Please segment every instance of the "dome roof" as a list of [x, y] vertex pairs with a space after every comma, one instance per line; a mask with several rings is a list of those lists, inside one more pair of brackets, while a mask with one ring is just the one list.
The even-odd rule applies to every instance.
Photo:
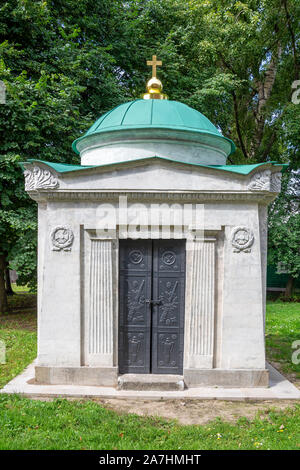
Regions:
[[235, 151], [235, 145], [231, 140], [223, 136], [213, 124], [202, 114], [196, 110], [180, 102], [169, 100], [152, 100], [139, 99], [122, 104], [114, 108], [100, 117], [83, 136], [75, 140], [72, 145], [73, 150], [79, 154], [78, 143], [97, 134], [106, 133], [116, 131], [127, 131], [131, 129], [162, 129], [178, 131], [182, 131], [201, 134], [214, 137], [218, 140], [226, 141], [230, 143], [228, 155]]

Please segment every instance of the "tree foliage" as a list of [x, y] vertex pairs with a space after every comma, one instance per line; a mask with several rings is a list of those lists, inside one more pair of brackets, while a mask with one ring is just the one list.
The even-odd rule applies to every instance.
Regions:
[[[24, 194], [22, 177], [18, 162], [31, 158], [70, 163], [79, 163], [78, 157], [71, 150], [71, 142], [85, 132], [98, 116], [120, 103], [140, 96], [150, 73], [145, 61], [155, 54], [164, 62], [159, 74], [169, 98], [181, 101], [201, 111], [227, 136], [237, 143], [237, 152], [231, 158], [232, 163], [246, 163], [274, 160], [282, 162], [290, 161], [294, 168], [299, 167], [299, 130], [300, 106], [291, 102], [292, 82], [299, 79], [299, 33], [300, 5], [298, 0], [132, 0], [125, 2], [114, 0], [9, 0], [0, 3], [0, 80], [5, 82], [7, 89], [7, 103], [0, 106], [0, 173], [1, 179], [0, 224], [0, 299], [3, 297], [2, 267], [9, 259], [20, 274], [20, 282], [34, 284], [36, 241], [36, 205]], [[4, 308], [0, 300], [0, 312]]]
[[276, 265], [281, 264], [289, 274], [289, 279], [286, 288], [286, 296], [291, 297], [294, 282], [300, 275], [300, 172], [290, 171], [284, 176], [283, 183], [283, 189], [281, 193], [271, 206], [269, 212], [269, 244], [268, 259], [270, 263]]
[[19, 282], [34, 285], [36, 277], [36, 206], [24, 192], [24, 181], [18, 162], [33, 158], [51, 161], [78, 162], [78, 158], [71, 150], [71, 142], [92, 123], [98, 113], [105, 111], [127, 99], [126, 92], [119, 84], [119, 74], [115, 66], [115, 58], [110, 54], [111, 42], [116, 36], [115, 28], [120, 10], [119, 2], [106, 0], [95, 2], [10, 0], [0, 6], [0, 78], [7, 85], [6, 104], [0, 106], [0, 167], [1, 175], [0, 226], [0, 285], [0, 311], [7, 309], [3, 299], [4, 267], [8, 259], [20, 275]]

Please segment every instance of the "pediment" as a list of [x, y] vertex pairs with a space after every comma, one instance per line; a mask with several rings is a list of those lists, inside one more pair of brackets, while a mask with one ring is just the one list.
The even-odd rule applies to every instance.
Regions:
[[71, 189], [110, 190], [171, 191], [239, 191], [244, 189], [247, 179], [245, 176], [200, 166], [182, 164], [177, 162], [151, 159], [151, 160], [112, 165], [108, 167], [99, 167], [80, 172], [65, 174], [60, 175], [61, 189]]
[[61, 195], [71, 193], [100, 194], [116, 192], [151, 192], [171, 194], [198, 193], [215, 195], [228, 194], [237, 195], [243, 193], [256, 192], [273, 194], [280, 191], [280, 182], [282, 166], [273, 162], [251, 165], [244, 165], [210, 166], [178, 162], [167, 158], [153, 157], [132, 161], [94, 166], [69, 165], [32, 160], [23, 164], [25, 180], [25, 189], [30, 192], [33, 198], [32, 192], [44, 193], [45, 190], [50, 190], [54, 194]]

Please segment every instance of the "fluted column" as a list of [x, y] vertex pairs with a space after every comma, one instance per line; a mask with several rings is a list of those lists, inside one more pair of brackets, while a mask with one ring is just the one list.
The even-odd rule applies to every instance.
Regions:
[[263, 303], [264, 329], [265, 329], [266, 300], [267, 282], [267, 256], [268, 234], [268, 213], [267, 206], [266, 205], [262, 206], [259, 206], [259, 216], [260, 238], [260, 243], [261, 263], [262, 287]]
[[190, 302], [189, 305], [189, 326], [186, 338], [187, 353], [186, 360], [186, 367], [200, 369], [213, 367], [214, 336], [215, 294], [215, 243], [216, 239], [213, 237], [205, 237], [201, 238], [197, 238], [190, 244], [191, 248]]
[[107, 240], [91, 239], [90, 264], [89, 308], [88, 329], [88, 353], [89, 359], [88, 361], [90, 365], [105, 366], [113, 366], [113, 265], [113, 251], [112, 240], [108, 239]]

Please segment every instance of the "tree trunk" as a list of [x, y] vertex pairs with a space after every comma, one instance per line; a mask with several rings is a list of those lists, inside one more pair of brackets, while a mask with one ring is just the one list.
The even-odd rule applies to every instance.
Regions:
[[5, 256], [4, 254], [0, 254], [0, 314], [6, 313], [8, 310], [7, 296], [5, 286], [5, 277], [6, 263]]
[[264, 80], [256, 82], [256, 87], [258, 91], [258, 99], [257, 108], [255, 114], [255, 118], [256, 128], [253, 140], [253, 147], [252, 152], [254, 157], [261, 145], [263, 139], [265, 124], [265, 117], [264, 113], [266, 105], [271, 95], [275, 81], [279, 61], [282, 54], [282, 48], [279, 42], [277, 45], [277, 52], [273, 52], [272, 57], [268, 66], [265, 72]]
[[5, 277], [6, 287], [6, 291], [7, 295], [14, 295], [14, 292], [11, 285], [10, 274], [10, 272], [7, 261], [6, 263]]
[[290, 298], [292, 296], [294, 283], [294, 278], [291, 276], [290, 276], [287, 282], [284, 295], [285, 298]]
[[287, 22], [287, 27], [290, 34], [292, 47], [294, 62], [294, 79], [297, 80], [299, 79], [300, 71], [300, 66], [299, 62], [297, 58], [297, 53], [296, 36], [292, 26], [292, 20], [288, 7], [287, 0], [283, 0], [283, 4], [286, 16]]

